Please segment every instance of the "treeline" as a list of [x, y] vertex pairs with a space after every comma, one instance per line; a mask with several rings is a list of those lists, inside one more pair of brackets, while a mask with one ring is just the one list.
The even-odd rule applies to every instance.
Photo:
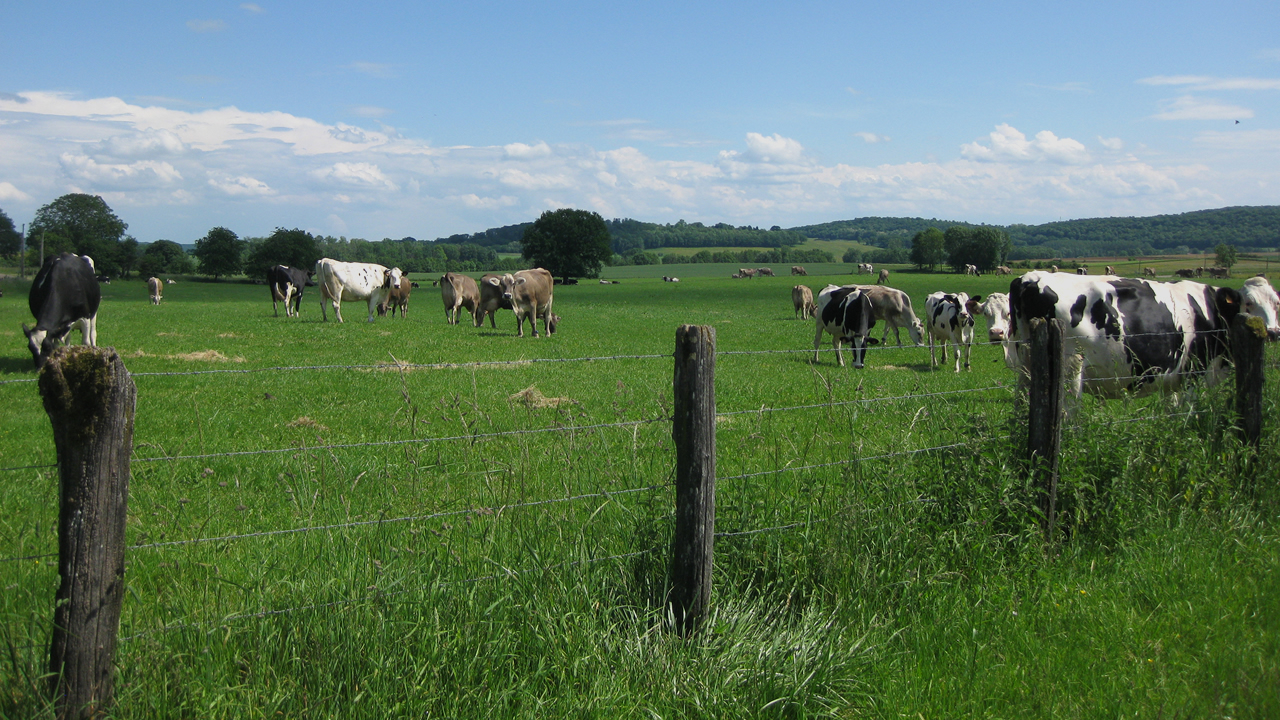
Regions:
[[665, 265], [702, 263], [765, 264], [833, 263], [836, 259], [830, 252], [818, 249], [804, 250], [785, 248], [758, 250], [749, 249], [735, 251], [723, 250], [719, 251], [703, 250], [691, 255], [677, 254], [661, 254], [650, 251], [637, 251], [627, 256], [615, 255], [612, 262], [613, 266], [638, 265]]
[[[673, 224], [648, 223], [632, 219], [615, 219], [606, 221], [611, 238], [613, 253], [626, 258], [636, 252], [664, 248], [703, 248], [732, 247], [781, 248], [797, 246], [807, 240], [804, 233], [775, 226], [767, 230], [752, 226], [733, 226], [723, 222], [708, 226], [700, 222], [688, 223], [682, 219]], [[454, 244], [474, 244], [505, 253], [519, 253], [524, 232], [531, 222], [488, 229], [474, 234], [459, 234], [437, 239], [435, 243]]]

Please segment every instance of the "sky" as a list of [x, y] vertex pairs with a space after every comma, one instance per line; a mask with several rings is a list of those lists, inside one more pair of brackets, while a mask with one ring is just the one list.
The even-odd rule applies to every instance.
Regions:
[[344, 237], [432, 239], [536, 219], [544, 211], [574, 206], [612, 218], [788, 227], [868, 216], [911, 216], [1002, 224], [1185, 212], [1226, 206], [1280, 204], [1280, 2], [1137, 2], [975, 3], [465, 2], [44, 2], [11, 0], [0, 7], [0, 157], [0, 208], [19, 226], [62, 193], [101, 194], [138, 240], [193, 242], [217, 225], [254, 237], [282, 227]]

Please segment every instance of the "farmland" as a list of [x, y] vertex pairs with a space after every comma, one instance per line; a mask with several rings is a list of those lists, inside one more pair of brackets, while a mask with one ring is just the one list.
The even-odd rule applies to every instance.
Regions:
[[[445, 325], [437, 291], [421, 277], [407, 317], [363, 322], [364, 308], [347, 304], [347, 324], [321, 323], [316, 289], [308, 287], [301, 319], [273, 318], [265, 286], [180, 280], [154, 308], [141, 281], [105, 285], [98, 344], [116, 347], [138, 386], [126, 594], [117, 675], [118, 717], [733, 716], [1277, 716], [1280, 707], [1280, 566], [1275, 422], [1280, 373], [1269, 370], [1261, 454], [1244, 451], [1229, 429], [1229, 386], [1125, 402], [1082, 400], [1063, 439], [1063, 536], [1046, 549], [1007, 438], [1017, 433], [1013, 380], [996, 347], [975, 346], [972, 371], [930, 370], [928, 348], [875, 349], [863, 371], [836, 367], [830, 352], [812, 365], [813, 324], [793, 319], [789, 277], [728, 280], [735, 267], [710, 264], [608, 268], [620, 284], [556, 288], [560, 331], [550, 339], [517, 338], [508, 312], [495, 329]], [[712, 616], [700, 636], [684, 641], [666, 630], [663, 602], [672, 510], [671, 353], [678, 324], [710, 324], [717, 332], [718, 467], [716, 569]], [[51, 468], [30, 468], [1, 475], [0, 560], [0, 604], [0, 715], [41, 717], [56, 565], [57, 484]], [[6, 280], [0, 306], [0, 467], [41, 466], [54, 462], [52, 435], [33, 382], [30, 358], [18, 325], [29, 320], [22, 284]], [[1004, 278], [895, 273], [891, 281], [917, 303], [937, 288], [984, 294], [1009, 287]], [[811, 288], [850, 280], [845, 265], [809, 266]]]

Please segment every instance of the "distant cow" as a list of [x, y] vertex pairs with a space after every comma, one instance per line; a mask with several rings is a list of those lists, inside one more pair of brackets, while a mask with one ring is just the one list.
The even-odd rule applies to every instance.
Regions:
[[1225, 267], [1212, 267], [1208, 269], [1212, 278], [1226, 279], [1230, 277], [1229, 269]]
[[47, 258], [33, 281], [29, 294], [29, 308], [37, 323], [32, 328], [22, 325], [36, 368], [42, 368], [57, 344], [64, 343], [73, 327], [79, 327], [84, 345], [96, 345], [96, 315], [102, 298], [92, 259], [88, 256], [79, 256], [67, 252]]
[[1109, 276], [1113, 276], [1116, 274], [1113, 266], [1107, 265], [1104, 269], [1104, 274]]
[[830, 334], [839, 366], [844, 367], [841, 345], [846, 340], [851, 345], [853, 356], [853, 367], [863, 368], [866, 346], [878, 343], [868, 335], [875, 322], [870, 300], [860, 287], [855, 285], [840, 286], [828, 285], [819, 294], [816, 304], [816, 331], [814, 343], [814, 363], [818, 362], [820, 345], [824, 332]]
[[967, 275], [977, 276], [979, 273], [977, 266], [972, 264], [966, 264], [964, 267], [964, 273]]
[[739, 276], [746, 278], [752, 278], [756, 276], [758, 271], [752, 268], [739, 268]]
[[776, 277], [772, 269], [767, 267], [761, 267], [756, 270], [757, 274], [761, 276]]
[[382, 265], [371, 263], [350, 263], [323, 258], [316, 263], [314, 275], [320, 288], [322, 316], [327, 322], [326, 300], [331, 302], [338, 322], [343, 322], [340, 310], [342, 301], [368, 301], [368, 322], [374, 322], [377, 305], [386, 303], [391, 290], [401, 286], [401, 271], [398, 267], [389, 269]]
[[880, 269], [877, 282], [878, 285], [883, 285], [887, 284], [890, 273], [888, 269]]
[[871, 263], [858, 263], [857, 274], [864, 274], [862, 273], [870, 274], [874, 272], [874, 269]]
[[898, 289], [877, 285], [858, 285], [870, 300], [874, 319], [884, 323], [884, 331], [880, 343], [886, 343], [888, 332], [893, 329], [898, 346], [901, 347], [900, 329], [905, 326], [913, 343], [920, 345], [923, 341], [923, 325], [920, 319], [915, 315], [910, 298], [906, 293]]
[[807, 319], [814, 316], [816, 312], [812, 291], [808, 286], [802, 285], [797, 285], [793, 287], [791, 295], [796, 316], [799, 319]]
[[1206, 271], [1206, 268], [1202, 266], [1195, 268], [1194, 272], [1196, 278], [1202, 277]]
[[801, 266], [791, 266], [791, 275], [794, 276], [800, 275], [801, 276], [807, 276], [807, 272], [805, 268]]
[[1144, 267], [1142, 270], [1142, 275], [1153, 278], [1157, 277], [1157, 273], [1155, 268], [1149, 267]]
[[312, 273], [308, 271], [283, 265], [277, 265], [268, 269], [266, 278], [272, 297], [274, 314], [278, 318], [278, 303], [284, 301], [287, 317], [300, 316], [301, 300], [304, 288], [310, 280]]
[[1013, 272], [1010, 267], [1001, 265], [995, 269], [995, 275], [1000, 276], [1005, 275], [1009, 275]]
[[111, 278], [106, 275], [96, 275], [95, 277], [97, 282], [100, 284], [111, 284]]
[[397, 309], [400, 311], [400, 317], [403, 318], [407, 317], [407, 308], [413, 285], [406, 278], [402, 278], [401, 287], [391, 289], [386, 300], [389, 314], [394, 317]]
[[611, 284], [609, 280], [604, 279], [600, 279], [598, 284], [607, 285]]
[[481, 327], [485, 316], [489, 318], [492, 328], [496, 328], [495, 314], [498, 309], [512, 309], [509, 298], [504, 298], [504, 291], [502, 285], [504, 275], [486, 274], [479, 281], [479, 301], [475, 308], [474, 321], [475, 327]]
[[157, 277], [151, 277], [147, 280], [150, 302], [154, 305], [161, 305], [163, 289], [163, 284]]
[[537, 320], [540, 316], [544, 321], [545, 334], [549, 336], [555, 332], [559, 318], [552, 313], [554, 283], [550, 272], [542, 268], [536, 268], [502, 276], [500, 283], [504, 300], [509, 302], [517, 320], [517, 337], [523, 337], [523, 321], [529, 319], [533, 337], [538, 338]]
[[734, 273], [729, 276], [733, 279], [741, 279], [745, 276], [739, 273]]
[[678, 282], [680, 281], [678, 277], [673, 277], [663, 276], [662, 279], [665, 282]]
[[1059, 267], [1055, 264], [1056, 265], [1051, 265], [1051, 272], [1055, 273], [1059, 272]]
[[1173, 274], [1177, 277], [1188, 279], [1196, 278], [1196, 271], [1193, 269], [1176, 269]]
[[474, 325], [479, 326], [476, 315], [481, 296], [479, 286], [471, 276], [447, 272], [437, 282], [440, 286], [447, 324], [457, 325], [461, 309], [465, 308], [472, 317]]
[[1076, 267], [1076, 275], [1087, 275], [1088, 273], [1087, 266], [1083, 266]]
[[939, 291], [929, 295], [926, 300], [926, 319], [930, 350], [931, 366], [937, 364], [934, 353], [935, 339], [941, 344], [941, 360], [944, 365], [947, 361], [947, 347], [949, 343], [955, 344], [955, 371], [959, 372], [960, 368], [962, 345], [965, 353], [964, 364], [965, 369], [970, 368], [970, 362], [973, 337], [974, 320], [968, 309], [969, 296], [965, 293], [947, 293]]

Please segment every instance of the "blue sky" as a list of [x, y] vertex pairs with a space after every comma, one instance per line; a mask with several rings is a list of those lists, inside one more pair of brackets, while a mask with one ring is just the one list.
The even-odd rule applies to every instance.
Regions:
[[101, 194], [143, 243], [162, 238], [190, 243], [218, 224], [250, 237], [280, 226], [349, 237], [427, 239], [535, 219], [544, 210], [573, 206], [652, 222], [696, 221], [783, 227], [872, 215], [906, 215], [998, 223], [1179, 212], [1225, 206], [1280, 204], [1280, 3], [828, 3], [329, 3], [325, 2], [41, 3], [16, 0], [0, 7], [0, 25], [10, 30], [0, 53], [0, 206], [16, 223], [29, 222], [38, 207], [69, 191]]

